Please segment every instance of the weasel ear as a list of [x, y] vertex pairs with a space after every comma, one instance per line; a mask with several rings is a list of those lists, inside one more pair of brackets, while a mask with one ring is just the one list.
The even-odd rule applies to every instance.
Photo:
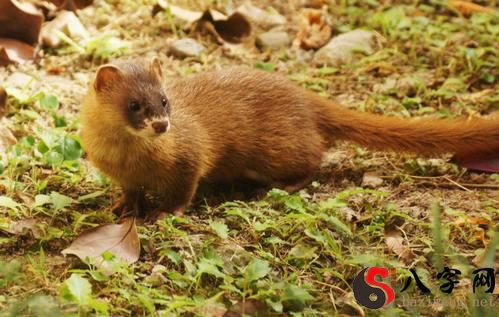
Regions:
[[153, 74], [157, 75], [160, 80], [163, 78], [160, 60], [156, 57], [154, 57], [151, 62], [150, 65], [150, 69]]
[[116, 66], [109, 64], [98, 67], [100, 68], [97, 71], [96, 77], [94, 83], [94, 87], [96, 91], [100, 92], [106, 89], [111, 88], [114, 83], [119, 79], [121, 75], [121, 71]]

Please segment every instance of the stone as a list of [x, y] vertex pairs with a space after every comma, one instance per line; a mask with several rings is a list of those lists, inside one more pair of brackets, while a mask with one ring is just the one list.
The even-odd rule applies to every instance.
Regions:
[[205, 47], [201, 44], [195, 40], [190, 38], [186, 38], [182, 39], [179, 39], [172, 42], [170, 48], [170, 52], [177, 57], [181, 58], [190, 57], [198, 57], [205, 51]]
[[261, 34], [257, 36], [256, 40], [256, 44], [260, 49], [265, 50], [278, 50], [282, 48], [285, 48], [289, 46], [291, 42], [291, 40], [287, 32], [279, 31], [270, 31]]
[[317, 51], [314, 57], [315, 64], [320, 65], [330, 65], [337, 66], [343, 63], [353, 62], [354, 53], [361, 51], [368, 55], [374, 53], [375, 37], [374, 33], [360, 29], [358, 30], [354, 30], [337, 36], [330, 40], [329, 43]]

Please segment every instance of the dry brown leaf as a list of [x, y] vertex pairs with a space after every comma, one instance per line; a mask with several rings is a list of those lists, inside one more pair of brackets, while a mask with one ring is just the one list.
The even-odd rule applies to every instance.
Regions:
[[361, 185], [362, 187], [375, 188], [379, 187], [383, 184], [384, 180], [380, 177], [379, 173], [372, 171], [368, 171], [370, 172], [365, 172], [363, 176]]
[[469, 16], [475, 13], [494, 13], [495, 11], [493, 8], [487, 7], [482, 6], [468, 1], [456, 0], [449, 0], [448, 5], [452, 8], [458, 11], [465, 16]]
[[61, 11], [55, 19], [45, 24], [42, 31], [41, 35], [43, 44], [49, 47], [56, 47], [60, 44], [61, 40], [58, 32], [61, 32], [67, 35], [74, 40], [84, 40], [89, 38], [89, 35], [86, 29], [75, 14], [69, 11]]
[[34, 47], [22, 42], [16, 40], [5, 38], [0, 38], [0, 66], [4, 66], [10, 64], [11, 62], [22, 63], [27, 60], [35, 59], [35, 51]]
[[261, 317], [270, 316], [269, 310], [265, 302], [260, 301], [255, 299], [249, 299], [244, 302], [240, 301], [233, 305], [222, 317], [240, 317], [248, 315], [249, 316], [256, 316]]
[[396, 254], [407, 263], [408, 263], [414, 259], [416, 255], [412, 251], [408, 246], [404, 244], [404, 239], [400, 231], [396, 230], [385, 230], [385, 242], [387, 246], [388, 250]]
[[207, 10], [203, 12], [197, 11], [193, 11], [172, 5], [164, 1], [160, 0], [153, 9], [152, 14], [154, 15], [163, 10], [169, 10], [172, 15], [187, 22], [188, 28], [195, 30], [207, 32], [215, 37], [217, 41], [221, 43], [226, 42], [238, 43], [242, 41], [251, 34], [251, 25], [248, 19], [243, 14], [236, 12], [228, 16], [215, 10]]
[[212, 317], [223, 317], [227, 311], [226, 307], [222, 304], [220, 303], [206, 303], [202, 306], [197, 308], [192, 312], [195, 312], [197, 316]]
[[34, 59], [35, 55], [35, 47], [39, 39], [39, 35], [43, 21], [43, 16], [31, 3], [21, 3], [11, 0], [0, 1], [0, 66], [4, 66], [13, 62], [21, 63], [26, 60]]
[[0, 87], [0, 118], [4, 117], [8, 112], [9, 108], [8, 109], [7, 98], [7, 94], [6, 90], [2, 87]]
[[81, 9], [91, 5], [93, 2], [93, 0], [48, 0], [51, 2], [59, 9], [64, 10], [74, 11], [77, 9]]
[[319, 9], [330, 4], [330, 1], [328, 0], [306, 0], [304, 4], [305, 7], [309, 7]]
[[[17, 142], [16, 138], [14, 136], [10, 130], [7, 126], [6, 122], [7, 122], [5, 117], [9, 111], [7, 100], [8, 95], [4, 88], [0, 87], [0, 153], [6, 153], [7, 148]], [[2, 155], [2, 163], [6, 163], [8, 158], [4, 155]], [[2, 50], [0, 47], [0, 65], [2, 65], [1, 60], [2, 60], [1, 55]]]
[[262, 28], [267, 29], [277, 26], [282, 25], [286, 23], [286, 18], [277, 12], [275, 11], [273, 12], [265, 10], [255, 6], [249, 2], [247, 2], [238, 7], [235, 11], [242, 14], [254, 23]]
[[0, 3], [0, 38], [5, 38], [14, 39], [30, 45], [36, 45], [39, 39], [39, 35], [43, 21], [43, 16], [31, 3], [21, 3], [11, 0], [2, 0]]
[[461, 153], [454, 155], [451, 161], [459, 166], [472, 170], [486, 172], [491, 172], [495, 173], [499, 172], [499, 158], [497, 153], [499, 153], [499, 149], [495, 149], [495, 151], [481, 152], [475, 152]]
[[202, 16], [204, 12], [198, 11], [194, 11], [185, 9], [168, 3], [162, 0], [158, 0], [157, 4], [153, 7], [152, 14], [154, 17], [158, 13], [165, 10], [169, 10], [172, 15], [190, 24], [191, 24], [199, 20]]
[[234, 43], [238, 43], [242, 41], [250, 35], [251, 31], [251, 26], [249, 22], [245, 16], [240, 13], [236, 12], [227, 17], [220, 13], [214, 10], [208, 10], [204, 12], [199, 24], [198, 24], [201, 28], [206, 27], [207, 24], [212, 24], [216, 33], [218, 41], [220, 37], [224, 41]]
[[332, 33], [332, 29], [327, 20], [327, 16], [324, 11], [315, 9], [305, 8], [300, 11], [299, 22], [299, 29], [297, 35], [297, 39], [301, 47], [305, 49], [317, 49], [325, 45], [331, 37]]
[[134, 217], [125, 218], [120, 224], [106, 224], [83, 232], [79, 237], [74, 240], [70, 246], [62, 251], [62, 255], [72, 254], [77, 256], [81, 259], [90, 258], [93, 264], [102, 269], [107, 273], [112, 273], [102, 260], [102, 254], [107, 251], [113, 254], [120, 259], [128, 263], [134, 263], [139, 259], [140, 251], [140, 241], [137, 233], [135, 219]]
[[32, 218], [27, 218], [19, 221], [15, 221], [11, 222], [9, 228], [2, 230], [4, 231], [11, 234], [16, 235], [25, 235], [29, 232], [33, 233], [33, 237], [37, 239], [42, 236], [43, 233], [39, 227], [37, 226], [39, 222], [36, 219]]

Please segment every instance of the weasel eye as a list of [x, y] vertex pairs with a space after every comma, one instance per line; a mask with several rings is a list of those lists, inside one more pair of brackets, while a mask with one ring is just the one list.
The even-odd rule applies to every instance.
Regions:
[[138, 112], [140, 109], [140, 103], [137, 101], [131, 101], [129, 104], [129, 109], [133, 112]]
[[168, 100], [164, 97], [162, 97], [161, 102], [163, 107], [166, 107], [168, 104]]

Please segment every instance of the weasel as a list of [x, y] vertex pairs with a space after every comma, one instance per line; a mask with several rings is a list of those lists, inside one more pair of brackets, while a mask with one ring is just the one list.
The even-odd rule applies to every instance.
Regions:
[[240, 67], [202, 73], [184, 79], [164, 80], [158, 59], [148, 62], [135, 61], [104, 65], [99, 68], [84, 100], [82, 110], [82, 140], [90, 161], [123, 188], [123, 196], [113, 209], [117, 212], [143, 214], [145, 210], [145, 192], [160, 195], [160, 211], [180, 213], [190, 204], [200, 182], [231, 182], [248, 179], [290, 191], [295, 191], [307, 185], [319, 169], [323, 153], [333, 146], [335, 140], [347, 140], [372, 149], [415, 153], [426, 155], [442, 153], [499, 153], [499, 119], [469, 119], [449, 120], [427, 119], [405, 119], [375, 115], [348, 109], [302, 88], [277, 75], [266, 72]]

